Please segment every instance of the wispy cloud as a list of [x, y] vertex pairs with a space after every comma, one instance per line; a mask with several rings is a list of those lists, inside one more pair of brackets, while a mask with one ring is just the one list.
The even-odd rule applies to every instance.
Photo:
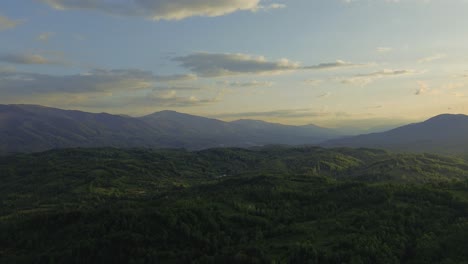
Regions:
[[1, 16], [0, 14], [0, 31], [2, 31], [14, 28], [23, 23], [25, 21], [21, 20], [14, 20], [7, 17], [5, 16]]
[[150, 1], [146, 0], [120, 1], [98, 0], [39, 0], [56, 9], [63, 10], [70, 9], [93, 10], [109, 14], [125, 16], [132, 16], [143, 17], [154, 20], [179, 20], [191, 17], [198, 16], [215, 17], [229, 14], [240, 11], [248, 11], [255, 12], [259, 10], [274, 9], [284, 8], [285, 4], [272, 3], [263, 5], [261, 0], [154, 0]]
[[322, 63], [317, 65], [307, 66], [301, 66], [300, 62], [295, 62], [288, 59], [283, 59], [276, 61], [271, 61], [262, 56], [257, 56], [239, 53], [216, 53], [201, 52], [175, 58], [172, 60], [179, 62], [181, 66], [189, 70], [202, 77], [218, 77], [245, 74], [276, 74], [286, 72], [301, 70], [323, 70], [344, 68], [360, 66], [364, 64], [356, 64], [339, 60], [335, 62], [327, 63]]
[[51, 37], [55, 35], [55, 33], [53, 32], [44, 32], [40, 34], [39, 34], [37, 38], [37, 40], [45, 42], [47, 42]]
[[153, 80], [159, 82], [175, 82], [190, 81], [194, 81], [198, 79], [197, 75], [193, 74], [175, 74], [173, 75], [155, 75], [153, 76]]
[[419, 59], [418, 62], [419, 63], [427, 63], [443, 59], [447, 57], [447, 55], [445, 54], [437, 54], [433, 55]]
[[413, 70], [394, 70], [386, 69], [384, 70], [370, 73], [366, 74], [359, 74], [354, 76], [350, 78], [344, 79], [340, 83], [347, 84], [358, 85], [363, 86], [371, 83], [378, 79], [380, 79], [388, 77], [394, 77], [399, 76], [412, 75], [418, 73], [417, 71]]
[[242, 88], [261, 87], [270, 87], [274, 85], [274, 83], [273, 82], [265, 81], [257, 81], [253, 80], [255, 81], [250, 81], [242, 82], [238, 81], [228, 82], [229, 81], [218, 82], [218, 84], [227, 86], [232, 87]]
[[378, 47], [377, 49], [376, 47], [376, 52], [381, 53], [389, 53], [393, 51], [393, 48], [389, 47]]
[[63, 61], [54, 59], [50, 59], [42, 55], [36, 54], [2, 54], [4, 55], [0, 55], [0, 62], [15, 64], [22, 64], [27, 65], [40, 64], [61, 65], [67, 64]]
[[334, 69], [345, 68], [361, 66], [365, 66], [367, 64], [357, 64], [340, 60], [336, 60], [338, 61], [327, 63], [322, 63], [317, 65], [307, 66], [303, 67], [302, 69], [322, 70]]
[[317, 86], [323, 83], [323, 81], [322, 80], [314, 79], [307, 79], [309, 80], [304, 80], [303, 83], [310, 86]]
[[429, 90], [429, 86], [426, 82], [422, 81], [418, 81], [417, 83], [418, 87], [416, 90], [415, 95], [421, 95], [426, 94]]
[[323, 93], [317, 96], [317, 98], [327, 98], [331, 96], [333, 94], [330, 92], [325, 92], [327, 93]]

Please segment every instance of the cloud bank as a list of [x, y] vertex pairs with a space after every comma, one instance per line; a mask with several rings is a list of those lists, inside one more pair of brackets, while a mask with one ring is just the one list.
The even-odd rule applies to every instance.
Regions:
[[174, 75], [162, 76], [156, 75], [151, 72], [136, 69], [108, 70], [97, 69], [86, 73], [71, 75], [62, 75], [62, 76], [43, 74], [5, 71], [0, 73], [0, 93], [5, 96], [13, 96], [37, 94], [47, 94], [54, 93], [71, 94], [105, 92], [132, 91], [142, 89], [148, 89], [154, 87], [156, 83], [162, 83], [186, 81], [196, 79], [195, 75]]

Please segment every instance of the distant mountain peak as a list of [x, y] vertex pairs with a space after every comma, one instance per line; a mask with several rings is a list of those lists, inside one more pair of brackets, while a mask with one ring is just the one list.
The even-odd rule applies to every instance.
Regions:
[[468, 115], [460, 114], [451, 114], [445, 113], [447, 114], [441, 114], [428, 119], [424, 122], [442, 121], [440, 120], [447, 121], [451, 121], [464, 120], [468, 120]]

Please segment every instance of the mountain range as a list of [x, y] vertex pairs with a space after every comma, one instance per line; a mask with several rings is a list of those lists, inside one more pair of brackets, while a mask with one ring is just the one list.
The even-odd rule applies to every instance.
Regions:
[[342, 136], [339, 132], [333, 130], [312, 125], [298, 126], [290, 126], [254, 120], [241, 120], [228, 122], [170, 111], [163, 111], [140, 117], [133, 117], [103, 113], [90, 113], [72, 110], [65, 110], [35, 105], [0, 105], [0, 154], [19, 152], [35, 152], [60, 148], [83, 147], [102, 147], [106, 146], [119, 147], [179, 148], [198, 149], [229, 146], [246, 147], [274, 144], [296, 145], [303, 144], [316, 144], [325, 140]]
[[447, 154], [468, 152], [468, 116], [445, 114], [431, 118], [423, 122], [406, 125], [384, 132], [350, 136], [345, 136], [342, 131], [311, 125], [295, 126], [245, 119], [228, 122], [215, 119], [180, 113], [173, 111], [163, 111], [140, 117], [133, 117], [103, 113], [90, 113], [73, 110], [65, 110], [35, 105], [0, 105], [0, 154], [20, 152], [37, 152], [51, 149], [81, 147], [115, 147], [182, 148], [193, 150], [220, 147], [251, 147], [271, 144], [286, 145], [319, 145], [325, 147], [353, 147], [380, 148], [395, 151], [418, 152], [433, 152]]

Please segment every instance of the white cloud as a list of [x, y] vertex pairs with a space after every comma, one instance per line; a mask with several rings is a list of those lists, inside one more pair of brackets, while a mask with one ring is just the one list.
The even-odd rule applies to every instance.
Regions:
[[19, 25], [23, 23], [23, 21], [21, 20], [13, 20], [5, 16], [1, 16], [0, 14], [0, 31], [2, 31], [14, 28]]
[[143, 17], [154, 20], [179, 20], [196, 16], [203, 16], [212, 17], [221, 16], [240, 11], [249, 11], [253, 12], [264, 9], [273, 9], [284, 8], [283, 4], [274, 3], [267, 5], [262, 5], [261, 0], [150, 0], [115, 1], [105, 0], [39, 0], [54, 8], [61, 10], [72, 9], [93, 10], [109, 14], [128, 16], [134, 16]]

